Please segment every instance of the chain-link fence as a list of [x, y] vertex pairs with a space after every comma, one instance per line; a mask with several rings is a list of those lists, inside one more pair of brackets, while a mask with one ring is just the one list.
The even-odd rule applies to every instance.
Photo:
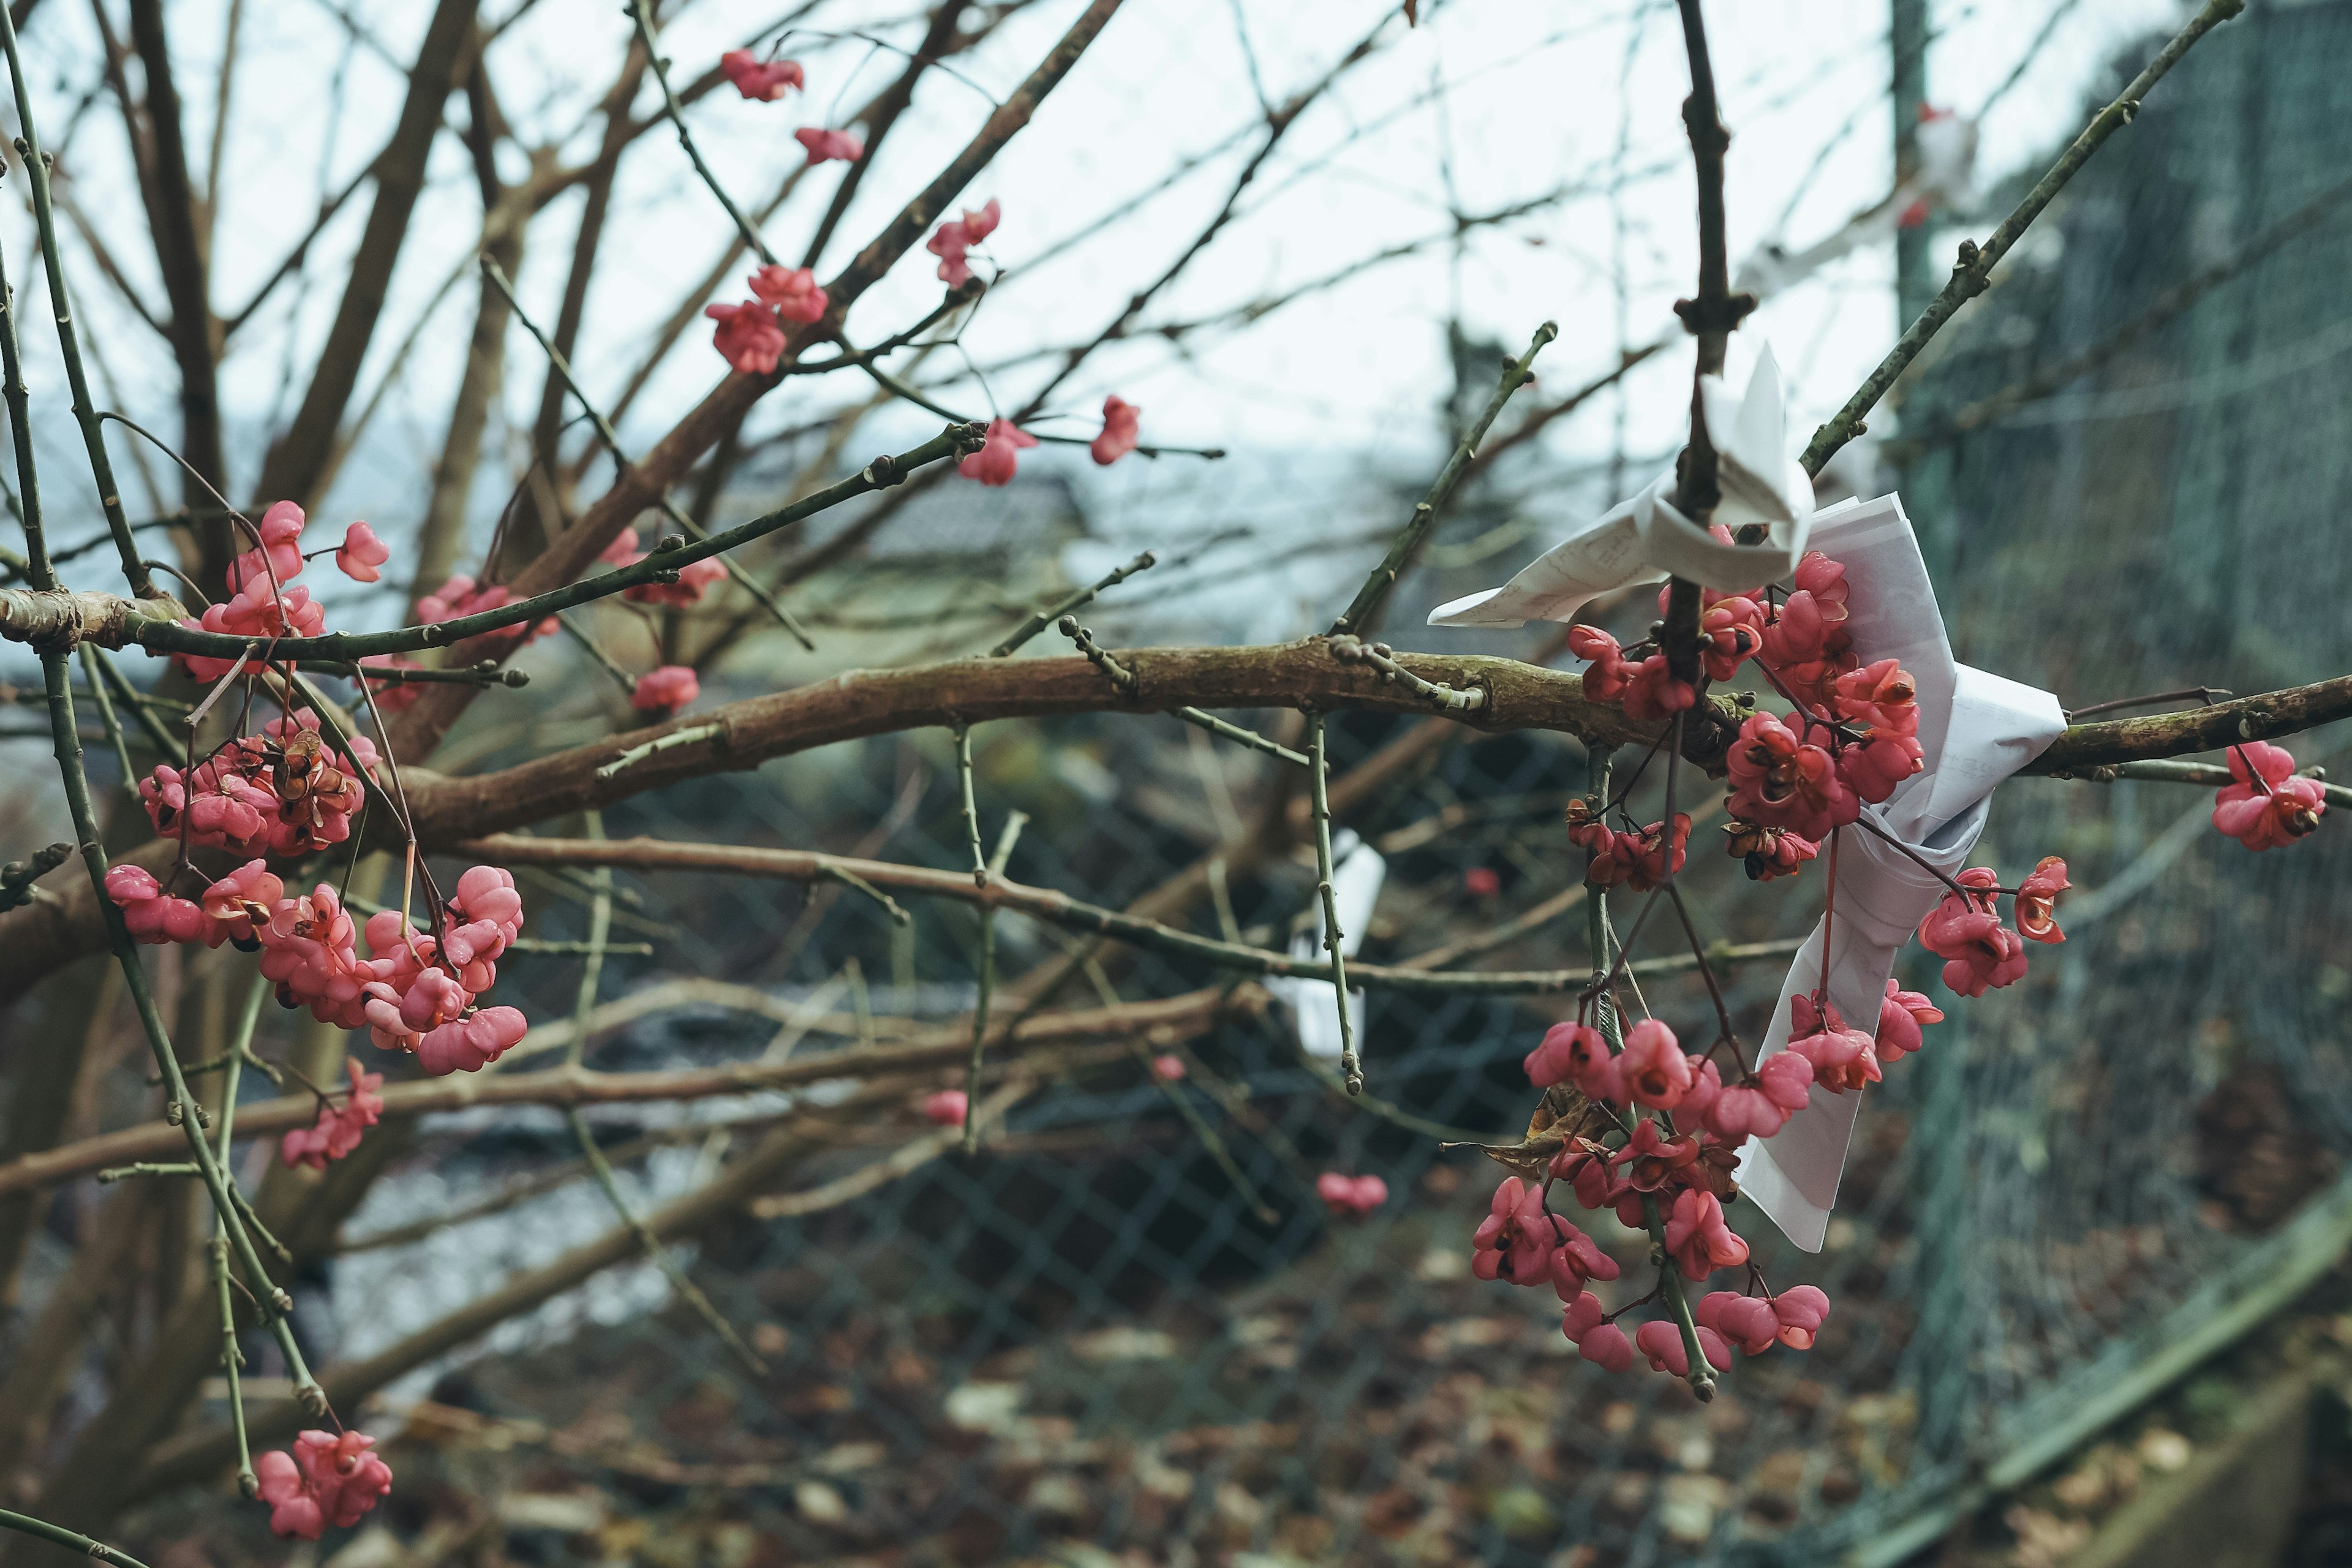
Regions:
[[[649, 1204], [703, 1181], [764, 1117], [807, 1116], [816, 1128], [779, 1192], [850, 1194], [708, 1235], [694, 1276], [770, 1366], [747, 1372], [644, 1264], [621, 1267], [394, 1389], [410, 1426], [385, 1521], [454, 1552], [472, 1518], [495, 1519], [518, 1554], [727, 1562], [1450, 1562], [1884, 1561], [1932, 1542], [1953, 1498], [2023, 1473], [2284, 1296], [2340, 1248], [2352, 1200], [2336, 1173], [2352, 1131], [2343, 833], [2254, 857], [2210, 830], [2207, 794], [2161, 783], [2033, 781], [2005, 787], [1979, 859], [2010, 870], [2062, 853], [2081, 889], [2024, 983], [1961, 1005], [1871, 1096], [1826, 1250], [1808, 1258], [1734, 1208], [1773, 1284], [1819, 1283], [1836, 1304], [1817, 1350], [1744, 1361], [1704, 1407], [1675, 1380], [1599, 1373], [1561, 1339], [1553, 1297], [1470, 1279], [1467, 1236], [1499, 1172], [1444, 1133], [1510, 1140], [1532, 1101], [1519, 1065], [1559, 999], [1372, 991], [1363, 1050], [1377, 1110], [1332, 1090], [1279, 1004], [1169, 1040], [1118, 1041], [1021, 1097], [974, 1159], [950, 1152], [858, 1194], [856, 1174], [925, 1131], [912, 1100], [829, 1123], [830, 1088], [596, 1113], [632, 1199]], [[1963, 658], [2082, 702], [2199, 683], [2254, 692], [2348, 668], [2341, 546], [2352, 331], [2336, 284], [2352, 204], [2331, 205], [2352, 132], [2336, 81], [2352, 6], [2262, 5], [2186, 62], [1966, 318], [1901, 410], [1900, 473]], [[607, 1000], [693, 975], [758, 990], [770, 1005], [687, 1000], [603, 1035], [588, 1060], [612, 1068], [863, 1047], [844, 1016], [952, 1025], [973, 1003], [979, 917], [959, 906], [919, 905], [908, 929], [852, 890], [730, 878], [620, 875], [612, 959]], [[1026, 812], [1009, 874], [1118, 907], [1244, 842], [1280, 841], [1220, 882], [1251, 940], [1286, 944], [1313, 895], [1276, 766], [1159, 718], [991, 724], [976, 733], [983, 835]], [[1490, 933], [1580, 879], [1558, 809], [1586, 776], [1581, 748], [1553, 734], [1410, 740], [1433, 720], [1335, 716], [1334, 770], [1412, 754], [1349, 825], [1388, 865], [1365, 955], [1391, 961]], [[346, 1228], [347, 1249], [312, 1283], [303, 1328], [325, 1358], [362, 1355], [612, 1224], [594, 1188], [576, 1181], [393, 1246], [404, 1226], [499, 1195], [574, 1152], [558, 1113], [499, 1110], [436, 1119]], [[843, 850], [959, 870], [968, 864], [949, 742], [939, 732], [866, 741], [636, 799], [606, 814], [607, 832]], [[1220, 542], [1218, 505], [1160, 500], [1202, 542], [1175, 584], [1088, 611], [1108, 639], [1222, 619], [1255, 637], [1281, 595], [1229, 587], [1268, 568], [1267, 531]], [[1506, 468], [1449, 521], [1416, 605], [1479, 583], [1562, 501]], [[1807, 901], [1695, 852], [1690, 879], [1709, 941], [1798, 935]], [[1107, 948], [1101, 982], [1129, 1002], [1230, 984], [1204, 964]], [[1575, 909], [1460, 961], [1496, 968], [1572, 966], [1583, 948]], [[1000, 914], [1000, 973], [1033, 975], [1069, 957], [1062, 932]], [[1382, 1175], [1391, 1201], [1360, 1223], [1328, 1217], [1311, 1185], [1325, 1169]], [[535, 1019], [572, 1011], [576, 960], [518, 962], [509, 983]], [[583, 935], [585, 889], [535, 878], [532, 935]], [[1753, 1030], [1780, 983], [1769, 963], [1734, 973], [1728, 1000]], [[1704, 994], [1687, 978], [1648, 988], [1659, 1016], [1696, 1016]], [[1076, 505], [1057, 488], [1026, 516], [1047, 544]], [[214, 1529], [164, 1504], [152, 1516], [200, 1546]], [[1222, 922], [1206, 893], [1171, 918], [1205, 932]], [[1610, 1243], [1635, 1275], [1648, 1244], [1621, 1232]], [[2295, 744], [2302, 763], [2331, 760], [2325, 731]], [[1062, 1005], [1097, 999], [1075, 969]]]

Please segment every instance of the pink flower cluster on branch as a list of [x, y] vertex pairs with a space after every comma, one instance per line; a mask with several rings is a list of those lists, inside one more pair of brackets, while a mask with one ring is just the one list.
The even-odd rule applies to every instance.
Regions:
[[722, 53], [719, 62], [720, 70], [746, 100], [775, 101], [790, 89], [805, 89], [804, 72], [800, 63], [788, 59], [760, 60], [750, 49], [738, 48]]
[[322, 1099], [315, 1125], [310, 1129], [290, 1129], [281, 1140], [281, 1154], [286, 1166], [303, 1165], [322, 1171], [330, 1161], [341, 1160], [358, 1148], [365, 1130], [377, 1124], [384, 1106], [380, 1091], [384, 1076], [363, 1073], [356, 1059], [345, 1058], [350, 1086], [341, 1107]]
[[363, 928], [371, 956], [357, 956], [358, 929], [333, 888], [322, 882], [303, 897], [285, 897], [281, 882], [257, 859], [206, 889], [200, 903], [172, 897], [152, 876], [136, 866], [117, 866], [107, 874], [106, 888], [133, 936], [145, 942], [235, 941], [239, 947], [261, 949], [260, 971], [275, 984], [281, 1006], [307, 1006], [316, 1019], [349, 1029], [368, 1028], [378, 1047], [411, 1051], [428, 1076], [478, 1070], [521, 1039], [529, 1026], [515, 1007], [476, 1005], [497, 979], [496, 963], [520, 931], [524, 918], [510, 872], [478, 865], [461, 877], [433, 932], [419, 931], [396, 910], [379, 911]]
[[363, 737], [352, 737], [350, 757], [325, 746], [315, 710], [307, 708], [265, 724], [262, 735], [243, 735], [226, 742], [187, 773], [161, 763], [139, 785], [142, 805], [157, 834], [242, 855], [299, 856], [350, 838], [352, 818], [366, 799], [362, 776], [380, 761], [373, 744]]
[[1341, 1217], [1359, 1218], [1379, 1208], [1388, 1201], [1389, 1190], [1385, 1181], [1376, 1174], [1352, 1176], [1338, 1172], [1324, 1172], [1317, 1178], [1316, 1194], [1333, 1215]]
[[[207, 607], [200, 617], [179, 622], [185, 627], [268, 642], [279, 637], [320, 636], [325, 630], [323, 608], [312, 599], [309, 587], [295, 582], [307, 564], [299, 542], [306, 519], [301, 507], [283, 500], [268, 508], [255, 531], [259, 542], [235, 557], [226, 574], [228, 597]], [[333, 551], [338, 567], [356, 581], [373, 582], [391, 552], [363, 521], [348, 528], [343, 544]], [[212, 683], [227, 675], [236, 660], [175, 652], [172, 658], [198, 682]]]
[[254, 1462], [260, 1500], [271, 1507], [270, 1529], [278, 1536], [316, 1541], [328, 1524], [345, 1529], [358, 1522], [390, 1490], [394, 1473], [372, 1450], [374, 1439], [353, 1430], [334, 1433], [313, 1429], [298, 1434], [291, 1453], [274, 1450], [263, 1454]]
[[2211, 821], [2216, 828], [2254, 852], [2286, 846], [2315, 832], [2326, 809], [2325, 788], [2317, 779], [2295, 776], [2294, 758], [2284, 748], [2259, 741], [2230, 747], [2226, 762], [2234, 782], [2217, 790]]
[[826, 290], [816, 282], [812, 268], [789, 268], [771, 263], [750, 274], [746, 281], [755, 299], [734, 304], [711, 304], [703, 314], [718, 323], [713, 344], [734, 371], [747, 375], [773, 374], [788, 343], [783, 323], [812, 323], [823, 319], [829, 303]]
[[940, 258], [937, 277], [951, 288], [960, 288], [972, 278], [966, 253], [972, 247], [982, 243], [1000, 223], [1002, 215], [999, 202], [992, 197], [978, 209], [965, 209], [960, 217], [943, 221], [926, 244], [926, 250]]

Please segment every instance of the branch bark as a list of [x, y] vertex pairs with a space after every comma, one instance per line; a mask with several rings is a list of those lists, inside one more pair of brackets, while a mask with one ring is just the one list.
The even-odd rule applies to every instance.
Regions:
[[375, 328], [423, 183], [427, 158], [443, 120], [443, 109], [474, 23], [477, 0], [438, 0], [410, 75], [409, 90], [394, 135], [373, 166], [376, 196], [357, 247], [341, 304], [317, 360], [317, 367], [289, 427], [268, 452], [257, 489], [265, 500], [291, 499], [311, 510], [320, 500], [314, 492], [327, 470], [338, 430]]

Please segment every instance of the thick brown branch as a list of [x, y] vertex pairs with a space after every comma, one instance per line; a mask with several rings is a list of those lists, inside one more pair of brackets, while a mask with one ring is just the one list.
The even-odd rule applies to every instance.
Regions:
[[[1120, 0], [1095, 0], [959, 154], [825, 287], [830, 305], [823, 321], [793, 331], [778, 373], [766, 375], [730, 374], [635, 464], [547, 552], [530, 563], [511, 584], [520, 595], [539, 593], [576, 579], [620, 531], [660, 499], [726, 432], [738, 426], [748, 408], [783, 379], [782, 372], [810, 342], [838, 331], [851, 305], [917, 242], [967, 184], [1028, 121], [1116, 12]], [[409, 757], [427, 754], [471, 700], [469, 688], [446, 688], [431, 692], [400, 717], [393, 737], [394, 748]], [[503, 636], [461, 650], [458, 662], [504, 655], [515, 639]]]
[[[1319, 638], [1271, 647], [1117, 650], [1114, 657], [1139, 678], [1136, 692], [1123, 692], [1082, 658], [964, 661], [898, 670], [852, 671], [821, 683], [685, 717], [479, 777], [410, 780], [409, 795], [420, 839], [441, 846], [507, 829], [688, 778], [867, 735], [1000, 719], [1107, 711], [1157, 712], [1185, 705], [1209, 710], [1316, 706], [1424, 712], [1427, 705], [1370, 668], [1334, 660]], [[1647, 745], [1655, 734], [1627, 721], [1620, 709], [1585, 700], [1579, 678], [1496, 658], [1400, 654], [1399, 661], [1425, 679], [1486, 692], [1482, 707], [1458, 715], [1461, 722], [1486, 731], [1546, 729]], [[696, 733], [601, 778], [599, 770], [654, 741]], [[1727, 728], [1707, 741], [1719, 757]]]
[[477, 0], [438, 0], [419, 50], [396, 131], [373, 168], [377, 194], [356, 250], [341, 304], [317, 359], [317, 368], [289, 427], [267, 456], [257, 490], [267, 500], [292, 499], [308, 507], [316, 502], [312, 491], [327, 470], [342, 416], [358, 379], [423, 183], [427, 157], [443, 120], [443, 107], [472, 28]]
[[2031, 775], [2074, 776], [2107, 764], [2195, 754], [2249, 741], [2269, 740], [2352, 716], [2352, 675], [2315, 683], [2257, 695], [2186, 711], [2072, 726], [2021, 772]]

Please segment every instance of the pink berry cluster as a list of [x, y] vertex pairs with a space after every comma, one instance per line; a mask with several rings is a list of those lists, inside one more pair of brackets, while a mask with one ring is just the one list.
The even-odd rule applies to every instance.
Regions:
[[799, 62], [788, 59], [760, 60], [750, 49], [738, 48], [722, 53], [719, 68], [745, 100], [773, 101], [782, 98], [787, 89], [804, 89], [804, 73]]
[[1591, 811], [1588, 802], [1571, 801], [1567, 812], [1570, 841], [1589, 852], [1588, 880], [1601, 888], [1623, 885], [1636, 891], [1650, 891], [1684, 867], [1692, 820], [1688, 814], [1676, 813], [1670, 838], [1662, 821], [1643, 827], [1614, 831]]
[[925, 246], [929, 252], [941, 258], [936, 275], [951, 288], [961, 287], [971, 279], [971, 273], [967, 256], [969, 249], [982, 243], [1001, 222], [1001, 207], [992, 197], [978, 210], [965, 209], [959, 218], [943, 221]]
[[1318, 1175], [1316, 1185], [1317, 1194], [1332, 1215], [1341, 1217], [1359, 1218], [1376, 1210], [1388, 1201], [1389, 1190], [1383, 1179], [1376, 1174], [1350, 1175], [1337, 1171], [1327, 1171]]
[[815, 281], [813, 270], [770, 264], [756, 269], [746, 280], [755, 299], [734, 304], [711, 304], [703, 314], [718, 322], [713, 344], [733, 370], [745, 374], [770, 374], [775, 370], [787, 345], [784, 323], [813, 323], [823, 318], [829, 303], [825, 289]]
[[318, 1020], [350, 1029], [369, 1028], [378, 1047], [413, 1052], [428, 1076], [478, 1070], [519, 1041], [529, 1028], [522, 1013], [509, 1006], [477, 1007], [476, 1001], [496, 983], [496, 963], [523, 925], [520, 900], [509, 871], [478, 865], [464, 874], [434, 933], [418, 931], [396, 911], [382, 910], [365, 922], [369, 958], [356, 955], [357, 928], [333, 888], [321, 882], [308, 896], [286, 897], [281, 880], [256, 859], [209, 886], [197, 902], [171, 896], [150, 872], [131, 864], [112, 868], [106, 889], [135, 939], [147, 942], [228, 941], [261, 951], [260, 972], [274, 983], [282, 1006], [307, 1006]]
[[[1565, 1305], [1564, 1331], [1587, 1359], [1614, 1371], [1629, 1367], [1637, 1345], [1654, 1368], [1686, 1376], [1689, 1369], [1678, 1326], [1663, 1319], [1644, 1325], [1630, 1342], [1586, 1286], [1619, 1278], [1619, 1265], [1594, 1239], [1548, 1206], [1549, 1181], [1564, 1182], [1588, 1211], [1612, 1211], [1623, 1227], [1644, 1233], [1653, 1202], [1663, 1221], [1665, 1251], [1676, 1269], [1692, 1282], [1749, 1262], [1748, 1247], [1728, 1227], [1722, 1203], [1738, 1192], [1732, 1175], [1747, 1139], [1772, 1137], [1806, 1104], [1816, 1082], [1838, 1093], [1879, 1075], [1876, 1064], [1919, 1049], [1922, 1026], [1943, 1017], [1927, 1000], [1890, 981], [1874, 1036], [1852, 1029], [1807, 998], [1796, 998], [1800, 1038], [1728, 1084], [1710, 1055], [1685, 1053], [1669, 1026], [1653, 1018], [1633, 1026], [1616, 1053], [1600, 1030], [1580, 1021], [1556, 1025], [1525, 1060], [1529, 1080], [1539, 1089], [1567, 1084], [1613, 1113], [1608, 1132], [1569, 1137], [1545, 1166], [1546, 1183], [1505, 1179], [1473, 1238], [1473, 1273], [1525, 1286], [1550, 1283]], [[1696, 1317], [1706, 1359], [1719, 1368], [1728, 1365], [1730, 1343], [1755, 1354], [1778, 1342], [1806, 1349], [1828, 1310], [1827, 1297], [1810, 1286], [1772, 1297], [1717, 1291]]]
[[[761, 59], [749, 49], [739, 48], [723, 52], [719, 62], [720, 71], [745, 100], [766, 102], [779, 100], [788, 89], [805, 90], [805, 74], [800, 63], [788, 59]], [[864, 145], [859, 136], [837, 130], [806, 127], [794, 131], [794, 137], [803, 144], [812, 163], [835, 160], [853, 162], [863, 156]]]
[[365, 1130], [378, 1124], [384, 1104], [380, 1091], [384, 1076], [364, 1073], [356, 1059], [345, 1058], [350, 1086], [340, 1107], [322, 1095], [314, 1127], [288, 1131], [281, 1142], [281, 1155], [287, 1166], [303, 1165], [322, 1171], [330, 1161], [341, 1160], [358, 1148]]
[[362, 774], [379, 761], [374, 746], [364, 737], [352, 737], [350, 757], [325, 745], [314, 710], [306, 709], [265, 723], [262, 735], [242, 735], [225, 743], [186, 773], [162, 763], [138, 785], [142, 804], [157, 834], [239, 855], [298, 856], [349, 839], [352, 818], [366, 798]]
[[[2054, 897], [2071, 887], [2064, 860], [2048, 856], [2013, 890], [2000, 888], [1997, 873], [1987, 868], [1968, 868], [1953, 879], [1958, 885], [1922, 921], [1916, 933], [1924, 948], [1947, 961], [1941, 974], [1947, 987], [1969, 998], [2013, 983], [2027, 972], [2023, 941], [2053, 943], [2065, 940], [2053, 917]], [[2016, 926], [2013, 931], [2000, 922], [1996, 901], [2003, 895], [2013, 897]]]
[[[182, 620], [183, 626], [265, 642], [286, 637], [315, 637], [325, 631], [323, 608], [314, 601], [307, 585], [294, 583], [307, 564], [299, 542], [306, 519], [301, 507], [283, 500], [266, 510], [256, 531], [259, 542], [237, 555], [226, 573], [228, 597], [206, 607], [200, 618]], [[375, 582], [391, 551], [364, 521], [351, 524], [334, 553], [338, 568], [358, 582]], [[222, 679], [236, 665], [234, 659], [176, 653], [172, 656], [194, 679], [210, 684]]]
[[387, 1465], [372, 1451], [374, 1439], [352, 1430], [334, 1433], [313, 1429], [297, 1435], [291, 1454], [272, 1449], [255, 1460], [259, 1499], [271, 1507], [270, 1529], [278, 1536], [316, 1541], [329, 1523], [345, 1529], [358, 1522], [390, 1489], [394, 1475]]
[[2211, 819], [2215, 827], [2253, 851], [2284, 847], [2314, 832], [2326, 808], [2325, 787], [2317, 779], [2296, 775], [2294, 757], [2284, 748], [2259, 741], [2231, 746], [2226, 760], [2234, 782], [2218, 790]]

